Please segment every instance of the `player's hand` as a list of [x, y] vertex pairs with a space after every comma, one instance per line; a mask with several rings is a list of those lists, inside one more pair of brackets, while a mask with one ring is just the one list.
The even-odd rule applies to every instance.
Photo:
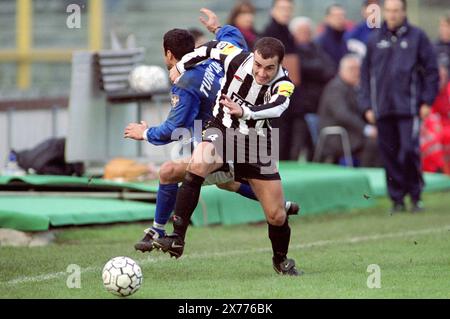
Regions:
[[241, 106], [231, 100], [232, 99], [225, 95], [222, 95], [220, 102], [221, 103], [228, 109], [223, 110], [228, 114], [236, 116], [237, 118], [241, 118], [243, 115], [243, 110]]
[[204, 14], [205, 14], [207, 18], [206, 19], [202, 16], [200, 16], [199, 20], [208, 30], [210, 32], [214, 33], [220, 26], [219, 20], [216, 14], [212, 11], [206, 8], [203, 8], [199, 11]]
[[125, 129], [124, 133], [124, 137], [136, 140], [144, 140], [144, 139], [143, 135], [146, 129], [148, 129], [148, 124], [144, 121], [139, 122], [141, 123], [130, 123]]
[[169, 73], [169, 77], [172, 83], [175, 83], [180, 76], [181, 75], [180, 73], [176, 67], [177, 66], [173, 66], [170, 70]]
[[365, 117], [368, 123], [374, 125], [376, 122], [375, 118], [375, 114], [374, 114], [373, 110], [367, 110], [365, 113]]
[[431, 111], [431, 107], [430, 106], [426, 104], [422, 104], [420, 108], [420, 116], [422, 120], [425, 120], [427, 118]]

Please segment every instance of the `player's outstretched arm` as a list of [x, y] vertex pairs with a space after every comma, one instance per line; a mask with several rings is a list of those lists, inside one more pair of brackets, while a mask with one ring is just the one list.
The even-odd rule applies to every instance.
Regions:
[[274, 94], [268, 103], [252, 107], [251, 109], [245, 106], [242, 106], [243, 112], [242, 118], [245, 120], [251, 119], [256, 120], [276, 118], [280, 117], [283, 112], [288, 108], [290, 102], [290, 98], [293, 93], [295, 87], [293, 83], [289, 81], [285, 80], [277, 83], [273, 89]]
[[[158, 126], [154, 127], [149, 127], [146, 122], [142, 121], [140, 124], [134, 123], [130, 123], [125, 130], [124, 137], [139, 140], [145, 140], [154, 145], [165, 145], [174, 141], [172, 137], [176, 129], [183, 128], [190, 129], [186, 125], [186, 123], [192, 123], [197, 116], [199, 111], [197, 107], [200, 103], [197, 97], [182, 89], [177, 88], [173, 93], [172, 98], [172, 105], [171, 110], [166, 120]], [[179, 138], [178, 134], [175, 138]]]
[[128, 138], [136, 140], [144, 140], [144, 133], [148, 128], [148, 124], [144, 121], [139, 122], [141, 123], [131, 123], [126, 126], [124, 133], [124, 138]]
[[209, 58], [211, 58], [220, 61], [224, 66], [225, 72], [231, 60], [242, 52], [242, 50], [233, 44], [226, 42], [211, 41], [202, 46], [199, 47], [192, 52], [185, 55], [170, 71], [169, 76], [173, 82], [177, 77], [188, 69], [192, 68], [198, 63]]
[[214, 34], [218, 33], [217, 32], [221, 27], [220, 22], [217, 16], [212, 10], [205, 8], [201, 8], [200, 11], [202, 13], [206, 16], [206, 18], [202, 16], [199, 17], [200, 22], [206, 27], [208, 31]]
[[223, 41], [228, 42], [240, 48], [245, 51], [249, 51], [247, 44], [244, 37], [239, 29], [231, 25], [224, 25], [222, 26], [216, 14], [212, 10], [205, 8], [201, 8], [200, 12], [205, 15], [199, 17], [200, 22], [205, 26], [208, 31], [214, 34], [217, 41]]

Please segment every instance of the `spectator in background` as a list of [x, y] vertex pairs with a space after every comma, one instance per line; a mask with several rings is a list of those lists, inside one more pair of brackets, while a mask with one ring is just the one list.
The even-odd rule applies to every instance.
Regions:
[[370, 28], [367, 21], [372, 13], [369, 9], [369, 6], [374, 5], [379, 5], [379, 0], [364, 0], [361, 11], [362, 16], [363, 20], [351, 30], [346, 32], [344, 36], [347, 46], [347, 50], [352, 53], [358, 54], [359, 56], [364, 57], [366, 53], [367, 48], [367, 44], [369, 36], [376, 28]]
[[[338, 75], [331, 81], [326, 86], [321, 97], [319, 109], [319, 118], [320, 128], [332, 126], [339, 126], [345, 129], [349, 137], [352, 155], [362, 166], [376, 166], [377, 158], [377, 146], [376, 142], [377, 130], [374, 125], [366, 124], [358, 104], [357, 88], [360, 80], [360, 75], [361, 59], [356, 55], [346, 55], [341, 60]], [[339, 136], [333, 136], [326, 137], [324, 148], [324, 157], [332, 160], [330, 161], [337, 164], [343, 155], [342, 143]]]
[[289, 29], [293, 36], [295, 43], [301, 66], [301, 74], [302, 84], [296, 88], [291, 98], [291, 107], [287, 110], [290, 122], [284, 123], [287, 125], [292, 124], [292, 142], [290, 154], [290, 160], [298, 160], [302, 149], [306, 149], [307, 153], [306, 160], [312, 161], [314, 150], [314, 146], [311, 135], [305, 120], [305, 114], [317, 114], [320, 97], [325, 86], [333, 77], [336, 72], [333, 60], [313, 41], [314, 31], [314, 26], [312, 20], [307, 17], [295, 17], [289, 25]]
[[317, 38], [317, 42], [319, 45], [334, 61], [336, 70], [337, 70], [341, 59], [347, 52], [347, 48], [346, 43], [344, 37], [346, 30], [346, 11], [341, 5], [337, 4], [333, 4], [327, 8], [326, 12], [325, 23], [325, 29], [323, 33]]
[[[273, 37], [281, 41], [285, 47], [285, 56], [283, 62], [283, 66], [289, 71], [289, 77], [296, 86], [300, 85], [300, 63], [296, 51], [293, 37], [289, 31], [288, 26], [294, 11], [294, 4], [292, 0], [273, 0], [271, 12], [271, 19], [269, 23], [262, 34], [263, 37]], [[292, 141], [292, 125], [286, 124], [287, 122], [291, 123], [288, 112], [285, 112], [281, 117], [271, 121], [272, 126], [279, 129], [279, 138], [280, 142], [279, 147], [279, 154], [280, 160], [289, 160]]]
[[431, 115], [425, 121], [422, 127], [421, 134], [421, 146], [423, 170], [430, 172], [441, 172], [450, 175], [450, 87], [448, 67], [448, 63], [446, 59], [439, 59], [440, 91], [433, 105]]
[[195, 27], [193, 27], [188, 29], [189, 33], [194, 37], [195, 45], [196, 48], [208, 42], [208, 40], [203, 31]]
[[243, 35], [245, 39], [250, 50], [253, 50], [254, 45], [257, 39], [258, 39], [258, 35], [254, 28], [255, 9], [251, 2], [252, 1], [245, 1], [245, 0], [237, 3], [232, 9], [229, 16], [228, 20], [228, 24], [232, 25], [239, 29]]
[[295, 46], [293, 38], [289, 31], [288, 26], [294, 11], [294, 4], [292, 0], [273, 0], [273, 3], [271, 11], [271, 20], [262, 34], [263, 37], [274, 37], [281, 41], [285, 47], [285, 56], [283, 65], [289, 72], [289, 76], [295, 85], [300, 85], [299, 66], [299, 62], [295, 50]]
[[439, 60], [444, 61], [447, 65], [448, 72], [450, 73], [450, 13], [448, 13], [440, 19], [439, 34], [439, 38], [436, 43], [436, 50]]
[[366, 56], [363, 63], [361, 75], [361, 106], [365, 111], [366, 119], [371, 123], [376, 123], [379, 136], [379, 150], [385, 167], [388, 192], [393, 204], [391, 213], [405, 211], [404, 197], [409, 194], [412, 204], [412, 212], [418, 212], [422, 210], [421, 193], [424, 185], [421, 168], [419, 137], [420, 117], [425, 118], [429, 113], [438, 91], [439, 79], [436, 56], [427, 35], [420, 29], [409, 24], [407, 17], [407, 0], [384, 0], [384, 22], [382, 28], [377, 30], [369, 39]]

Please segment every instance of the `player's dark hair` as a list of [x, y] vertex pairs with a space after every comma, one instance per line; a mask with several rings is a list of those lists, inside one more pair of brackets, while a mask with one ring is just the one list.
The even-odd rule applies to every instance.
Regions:
[[261, 58], [265, 59], [271, 58], [277, 55], [279, 63], [281, 63], [284, 57], [285, 53], [285, 48], [282, 42], [275, 38], [271, 37], [264, 37], [260, 39], [255, 43], [254, 51], [258, 51], [258, 53], [263, 57]]
[[169, 49], [178, 61], [186, 54], [193, 51], [195, 48], [195, 41], [193, 35], [189, 31], [181, 29], [173, 29], [164, 34], [163, 41], [163, 48], [166, 53]]

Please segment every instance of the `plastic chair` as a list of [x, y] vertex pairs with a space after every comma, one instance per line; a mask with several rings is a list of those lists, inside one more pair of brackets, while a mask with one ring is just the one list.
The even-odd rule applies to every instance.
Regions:
[[316, 162], [320, 161], [323, 150], [324, 145], [327, 137], [334, 135], [338, 135], [340, 138], [345, 161], [347, 166], [353, 167], [354, 166], [353, 162], [353, 158], [351, 152], [351, 147], [349, 138], [346, 129], [342, 127], [338, 126], [331, 126], [329, 127], [324, 127], [320, 132], [315, 149], [313, 161]]

